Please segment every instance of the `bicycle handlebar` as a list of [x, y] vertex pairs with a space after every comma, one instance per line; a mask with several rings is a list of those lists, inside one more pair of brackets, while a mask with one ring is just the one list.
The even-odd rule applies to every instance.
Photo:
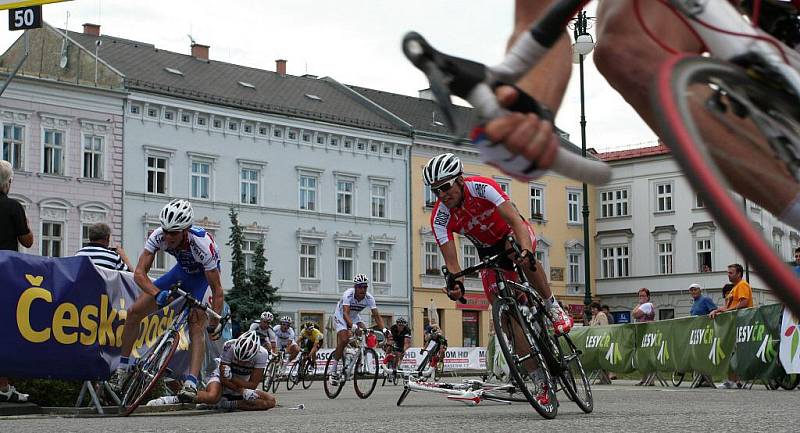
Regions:
[[[402, 47], [407, 58], [428, 77], [430, 87], [452, 131], [455, 125], [452, 104], [450, 100], [451, 93], [467, 100], [477, 109], [481, 124], [505, 115], [513, 111], [534, 113], [546, 120], [553, 121], [552, 113], [531, 97], [520, 90], [518, 100], [509, 110], [500, 106], [493, 90], [503, 84], [514, 83], [539, 62], [561, 35], [568, 21], [587, 1], [582, 0], [557, 1], [546, 14], [512, 46], [504, 60], [496, 66], [488, 67], [480, 63], [442, 53], [433, 48], [421, 35], [415, 32], [408, 32], [403, 40]], [[550, 169], [570, 178], [593, 184], [605, 184], [611, 179], [611, 168], [602, 161], [591, 160], [559, 145], [556, 157]], [[475, 140], [484, 160], [499, 166], [517, 178], [532, 179], [542, 174], [537, 165], [521, 156], [514, 155], [504, 147], [486, 140]]]
[[202, 309], [208, 314], [214, 318], [220, 320], [223, 318], [213, 310], [213, 309], [199, 301], [190, 294], [186, 292], [180, 288], [180, 284], [177, 284], [170, 288], [170, 290], [173, 294], [177, 294], [178, 296], [183, 298], [194, 308]]

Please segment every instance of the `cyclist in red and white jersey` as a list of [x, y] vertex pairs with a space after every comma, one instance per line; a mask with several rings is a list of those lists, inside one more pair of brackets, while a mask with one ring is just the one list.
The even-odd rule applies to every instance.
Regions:
[[[463, 178], [463, 168], [460, 159], [450, 152], [432, 158], [426, 165], [423, 171], [425, 182], [437, 197], [431, 217], [431, 226], [449, 272], [456, 273], [461, 271], [456, 246], [453, 241], [453, 233], [458, 233], [468, 238], [476, 247], [481, 258], [487, 257], [509, 249], [506, 238], [511, 234], [523, 250], [522, 256], [514, 259], [519, 263], [529, 281], [545, 301], [554, 320], [554, 328], [557, 333], [567, 333], [573, 325], [572, 319], [555, 300], [544, 272], [531, 269], [530, 262], [537, 240], [533, 229], [522, 217], [507, 195], [493, 179], [479, 176]], [[494, 273], [484, 270], [481, 275], [486, 296], [491, 302], [497, 289]], [[506, 278], [516, 279], [512, 264], [509, 260], [503, 267], [507, 269]], [[460, 288], [450, 288], [451, 299], [458, 299], [463, 295]]]
[[[148, 238], [134, 273], [134, 280], [143, 291], [128, 310], [122, 335], [121, 358], [119, 367], [110, 380], [112, 387], [117, 388], [122, 384], [129, 368], [136, 361], [129, 358], [139, 331], [140, 322], [144, 317], [169, 303], [170, 288], [180, 281], [183, 289], [199, 300], [203, 300], [206, 290], [210, 286], [212, 294], [210, 302], [215, 313], [222, 314], [224, 290], [221, 283], [219, 253], [213, 238], [202, 228], [191, 225], [195, 217], [190, 201], [178, 199], [166, 204], [160, 214], [161, 227], [154, 230]], [[184, 401], [193, 401], [197, 393], [197, 378], [204, 358], [206, 323], [213, 338], [219, 336], [221, 329], [218, 319], [208, 318], [204, 311], [192, 309], [189, 316], [190, 350], [190, 367], [183, 388], [178, 395]], [[151, 281], [148, 275], [158, 250], [162, 250], [175, 257], [177, 263], [171, 270], [156, 280]]]

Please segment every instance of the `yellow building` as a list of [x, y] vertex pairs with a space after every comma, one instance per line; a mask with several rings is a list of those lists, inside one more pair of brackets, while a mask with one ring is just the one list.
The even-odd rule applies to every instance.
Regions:
[[[582, 209], [582, 183], [556, 175], [548, 175], [530, 183], [513, 180], [492, 167], [482, 163], [474, 147], [468, 144], [458, 144], [443, 122], [443, 117], [426, 90], [417, 98], [362, 88], [354, 89], [410, 126], [414, 131], [410, 170], [411, 203], [410, 208], [411, 245], [412, 317], [413, 345], [422, 345], [424, 329], [428, 323], [427, 310], [433, 304], [442, 328], [451, 346], [484, 346], [489, 342], [491, 311], [479, 278], [466, 278], [468, 305], [458, 305], [443, 293], [445, 283], [440, 271], [443, 260], [430, 228], [431, 212], [435, 199], [423, 182], [422, 169], [430, 158], [441, 153], [452, 152], [459, 156], [464, 165], [465, 176], [480, 175], [494, 178], [507, 192], [524, 217], [531, 223], [538, 237], [537, 257], [548, 276], [555, 295], [577, 315], [582, 314], [584, 291], [584, 271]], [[478, 259], [476, 249], [469, 243], [456, 238], [461, 263], [475, 264]], [[472, 124], [474, 114], [470, 108], [455, 107], [455, 117], [460, 128]], [[590, 252], [593, 248], [595, 228], [594, 218], [590, 217]], [[589, 188], [589, 208], [596, 210], [594, 188]], [[465, 131], [460, 131], [456, 136], [465, 137]], [[596, 272], [592, 266], [592, 282]], [[592, 263], [598, 262], [592, 256]]]

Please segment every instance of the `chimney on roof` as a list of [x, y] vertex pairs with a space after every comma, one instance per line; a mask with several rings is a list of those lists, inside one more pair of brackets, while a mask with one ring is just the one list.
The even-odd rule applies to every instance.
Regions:
[[191, 55], [195, 58], [199, 60], [209, 60], [209, 46], [207, 45], [192, 43], [191, 46]]
[[84, 23], [83, 26], [83, 33], [87, 35], [98, 36], [100, 36], [100, 28], [101, 26], [97, 24], [88, 23]]
[[283, 59], [277, 59], [275, 60], [276, 66], [276, 72], [281, 76], [285, 76], [286, 74], [286, 68], [287, 60]]
[[431, 89], [430, 88], [426, 88], [418, 91], [420, 99], [435, 100], [435, 98]]

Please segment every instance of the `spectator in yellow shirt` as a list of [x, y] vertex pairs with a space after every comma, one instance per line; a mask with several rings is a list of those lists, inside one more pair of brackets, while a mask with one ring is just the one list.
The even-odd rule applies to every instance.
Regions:
[[[728, 278], [733, 287], [728, 293], [725, 298], [725, 306], [721, 306], [710, 313], [709, 317], [713, 319], [723, 312], [739, 309], [753, 307], [752, 289], [747, 282], [743, 280], [743, 267], [739, 264], [732, 264], [727, 267]], [[724, 389], [732, 389], [741, 388], [741, 384], [738, 380], [737, 376], [731, 371], [728, 375], [728, 379], [717, 387]]]

